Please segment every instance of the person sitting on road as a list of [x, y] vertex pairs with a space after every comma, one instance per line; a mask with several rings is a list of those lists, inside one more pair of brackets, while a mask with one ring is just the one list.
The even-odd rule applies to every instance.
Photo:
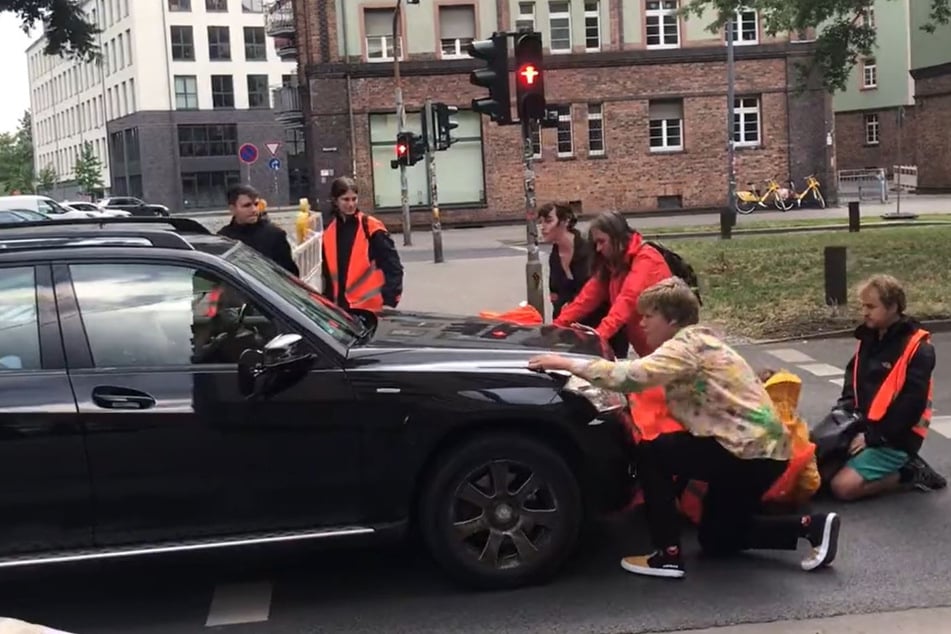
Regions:
[[[591, 277], [591, 267], [593, 256], [593, 251], [590, 244], [575, 227], [578, 219], [568, 203], [552, 202], [544, 205], [537, 212], [542, 242], [553, 245], [549, 260], [549, 289], [553, 312], [553, 319], [557, 319], [564, 307], [574, 300]], [[609, 314], [610, 303], [605, 299], [601, 306], [578, 322], [584, 325], [594, 328]], [[618, 359], [628, 355], [629, 342], [625, 333], [619, 330], [610, 340], [610, 345]]]
[[707, 328], [699, 324], [699, 301], [686, 282], [673, 276], [640, 292], [637, 304], [647, 345], [655, 350], [638, 360], [573, 359], [549, 354], [529, 360], [531, 370], [567, 371], [603, 388], [626, 393], [641, 392], [664, 385], [670, 414], [685, 428], [681, 433], [666, 433], [637, 447], [637, 466], [643, 489], [647, 522], [655, 550], [652, 554], [626, 557], [620, 563], [625, 570], [640, 575], [679, 578], [685, 576], [674, 477], [699, 480], [708, 483], [698, 536], [703, 551], [713, 555], [726, 555], [749, 549], [796, 549], [800, 540], [807, 540], [813, 549], [800, 565], [807, 572], [831, 564], [836, 556], [840, 522], [838, 514], [761, 516], [763, 497], [787, 470], [793, 446], [790, 430], [783, 424], [765, 388], [744, 358]]
[[293, 259], [291, 247], [284, 230], [260, 215], [258, 208], [259, 194], [253, 187], [239, 184], [230, 188], [227, 193], [227, 200], [232, 217], [231, 222], [220, 229], [218, 234], [244, 243], [276, 263], [297, 277], [301, 273]]
[[623, 331], [637, 354], [643, 356], [651, 352], [640, 325], [640, 316], [637, 311], [638, 296], [647, 287], [671, 276], [672, 272], [662, 254], [645, 244], [641, 234], [631, 228], [622, 215], [616, 212], [603, 212], [592, 221], [588, 234], [595, 250], [592, 275], [572, 302], [563, 308], [553, 323], [558, 326], [581, 325], [581, 321], [591, 315], [607, 300], [611, 308], [595, 329], [603, 339], [609, 340], [617, 333]]
[[926, 491], [944, 488], [947, 480], [934, 471], [918, 454], [927, 433], [931, 417], [933, 372], [937, 358], [929, 334], [915, 319], [905, 315], [906, 295], [900, 281], [889, 275], [879, 274], [866, 279], [857, 289], [865, 321], [855, 331], [857, 350], [846, 366], [842, 392], [836, 408], [864, 419], [849, 448], [850, 460], [831, 478], [830, 491], [840, 500], [855, 500], [905, 488], [915, 488]]

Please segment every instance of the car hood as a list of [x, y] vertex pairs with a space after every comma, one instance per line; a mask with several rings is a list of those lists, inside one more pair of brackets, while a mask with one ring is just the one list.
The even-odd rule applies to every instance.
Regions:
[[380, 318], [373, 336], [366, 344], [352, 348], [349, 356], [353, 359], [403, 352], [426, 353], [419, 356], [447, 360], [454, 359], [460, 361], [471, 359], [494, 360], [505, 364], [512, 362], [523, 364], [528, 356], [545, 352], [589, 356], [611, 356], [610, 350], [598, 336], [577, 330], [549, 325], [535, 326], [522, 326], [497, 320], [429, 313], [387, 311]]

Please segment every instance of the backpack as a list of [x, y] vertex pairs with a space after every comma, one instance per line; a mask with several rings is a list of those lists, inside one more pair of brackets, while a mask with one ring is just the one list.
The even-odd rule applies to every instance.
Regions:
[[700, 305], [703, 304], [700, 292], [700, 286], [698, 277], [692, 266], [683, 259], [680, 255], [656, 241], [644, 241], [650, 246], [656, 250], [662, 255], [673, 275], [682, 279], [693, 291]]

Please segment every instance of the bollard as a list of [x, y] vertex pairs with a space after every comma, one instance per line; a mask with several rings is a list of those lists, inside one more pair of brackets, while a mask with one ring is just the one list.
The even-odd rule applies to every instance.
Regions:
[[826, 304], [830, 306], [846, 306], [848, 301], [847, 292], [847, 268], [846, 264], [847, 250], [845, 246], [829, 246], [824, 248], [824, 271]]
[[730, 208], [725, 208], [721, 210], [720, 217], [720, 238], [726, 240], [731, 238], [732, 234], [732, 230], [735, 225], [735, 212], [731, 213]]
[[849, 232], [860, 232], [860, 204], [856, 201], [852, 201], [848, 203], [848, 220]]

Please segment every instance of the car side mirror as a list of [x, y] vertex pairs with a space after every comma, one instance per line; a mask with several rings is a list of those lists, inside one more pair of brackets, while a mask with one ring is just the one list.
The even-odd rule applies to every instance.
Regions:
[[313, 366], [316, 357], [309, 349], [301, 336], [297, 334], [279, 335], [268, 342], [262, 350], [248, 348], [240, 355], [238, 367], [238, 383], [241, 394], [249, 399], [267, 398], [289, 388], [302, 379]]

